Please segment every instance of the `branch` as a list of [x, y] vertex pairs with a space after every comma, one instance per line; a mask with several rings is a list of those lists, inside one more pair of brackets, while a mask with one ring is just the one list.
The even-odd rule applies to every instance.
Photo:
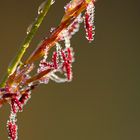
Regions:
[[29, 32], [25, 38], [21, 47], [15, 58], [14, 58], [8, 68], [7, 73], [3, 79], [0, 86], [3, 87], [5, 86], [5, 83], [7, 79], [9, 76], [10, 75], [13, 73], [21, 61], [21, 58], [22, 60], [24, 53], [25, 55], [26, 50], [29, 46], [32, 40], [35, 35], [35, 34], [40, 26], [44, 18], [48, 12], [52, 2], [52, 0], [46, 0], [48, 1], [44, 1], [46, 2], [44, 3], [42, 11], [41, 10], [38, 16], [30, 28], [31, 28]]
[[80, 13], [86, 9], [86, 7], [91, 0], [87, 0], [89, 1], [83, 1], [75, 7], [69, 11], [67, 11], [65, 15], [64, 15], [60, 24], [55, 30], [50, 37], [42, 41], [41, 43], [36, 49], [25, 62], [25, 64], [28, 64], [33, 62], [38, 59], [42, 56], [44, 55], [44, 50], [46, 47], [47, 45], [48, 49], [51, 49], [55, 44], [57, 42], [61, 39], [59, 37], [61, 33], [61, 32], [69, 26], [76, 18]]

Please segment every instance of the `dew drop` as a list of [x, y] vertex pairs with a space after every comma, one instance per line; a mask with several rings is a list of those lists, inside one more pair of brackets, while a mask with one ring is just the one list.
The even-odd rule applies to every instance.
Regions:
[[52, 34], [53, 30], [54, 32], [56, 28], [55, 27], [51, 27], [50, 31]]
[[55, 0], [51, 0], [51, 4], [52, 6], [55, 2]]
[[[41, 4], [38, 9], [38, 14], [41, 14], [43, 11], [45, 7], [45, 5], [47, 2], [47, 0], [46, 0], [42, 3]], [[55, 0], [51, 0], [51, 4], [52, 6], [55, 2]]]
[[41, 14], [43, 11], [45, 7], [45, 5], [47, 1], [45, 1], [42, 3], [41, 4], [38, 9], [38, 14]]
[[25, 33], [29, 34], [33, 26], [33, 23], [29, 25], [27, 29], [27, 32]]
[[43, 84], [48, 84], [49, 82], [49, 78], [46, 76], [43, 77], [38, 81]]

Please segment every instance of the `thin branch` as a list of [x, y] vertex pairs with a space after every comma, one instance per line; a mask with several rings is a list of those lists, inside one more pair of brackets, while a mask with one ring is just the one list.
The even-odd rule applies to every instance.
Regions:
[[15, 58], [14, 58], [8, 68], [7, 73], [3, 79], [0, 86], [3, 87], [5, 86], [5, 83], [7, 79], [9, 76], [10, 75], [13, 73], [21, 61], [21, 58], [22, 60], [24, 53], [25, 55], [26, 50], [29, 46], [32, 40], [35, 35], [35, 34], [37, 31], [43, 20], [46, 15], [47, 14], [52, 2], [52, 0], [47, 0], [45, 4], [42, 11], [40, 13], [33, 24], [29, 32], [25, 38], [21, 47]]
[[[42, 42], [36, 49], [29, 57], [25, 62], [25, 64], [31, 63], [36, 60], [40, 58], [40, 57], [44, 55], [44, 50], [46, 47], [47, 45], [48, 49], [51, 49], [55, 44], [56, 41], [57, 43], [60, 39], [59, 36], [63, 30], [67, 28], [76, 18], [81, 12], [85, 10], [87, 5], [89, 2], [84, 1], [78, 5], [73, 9], [72, 10], [67, 12], [62, 19], [61, 23], [60, 24], [55, 30], [50, 37], [42, 41]], [[92, 0], [88, 0], [90, 1]]]

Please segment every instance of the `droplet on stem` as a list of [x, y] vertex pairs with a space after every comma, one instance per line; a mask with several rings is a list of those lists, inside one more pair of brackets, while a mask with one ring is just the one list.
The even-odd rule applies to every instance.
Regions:
[[[38, 10], [38, 14], [41, 14], [43, 11], [47, 2], [47, 0], [46, 0], [39, 6]], [[52, 6], [55, 2], [55, 0], [51, 0], [51, 4]]]
[[55, 0], [51, 0], [51, 4], [52, 6], [55, 2]]
[[41, 14], [43, 11], [45, 7], [45, 5], [47, 1], [47, 0], [43, 2], [43, 4], [42, 2], [38, 9], [38, 14]]
[[29, 25], [27, 29], [27, 32], [25, 33], [29, 34], [33, 26], [33, 23]]
[[54, 32], [56, 28], [55, 27], [51, 27], [50, 32], [50, 33]]

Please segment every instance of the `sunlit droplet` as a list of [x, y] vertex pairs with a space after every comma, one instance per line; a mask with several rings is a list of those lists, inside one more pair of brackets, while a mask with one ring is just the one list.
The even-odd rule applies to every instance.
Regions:
[[29, 25], [27, 29], [27, 32], [25, 33], [29, 34], [33, 26], [33, 23]]
[[52, 33], [56, 28], [55, 27], [51, 27], [50, 32]]
[[52, 6], [55, 2], [55, 0], [51, 0], [51, 4]]
[[38, 9], [38, 14], [41, 14], [43, 11], [45, 7], [45, 5], [47, 1], [45, 1], [42, 3], [41, 4]]

